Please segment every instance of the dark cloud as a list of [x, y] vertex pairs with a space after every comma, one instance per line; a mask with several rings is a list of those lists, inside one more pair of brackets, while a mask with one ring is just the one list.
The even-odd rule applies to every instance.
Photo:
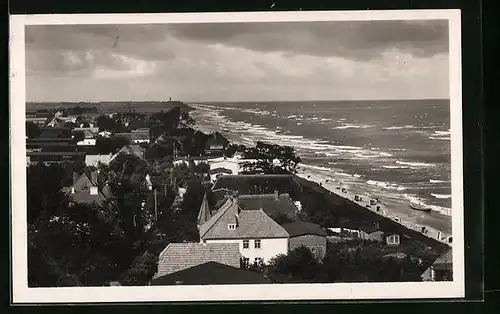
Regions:
[[302, 22], [248, 23], [186, 24], [169, 25], [169, 32], [179, 38], [210, 43], [218, 43], [245, 48], [258, 51], [274, 51], [321, 56], [340, 56], [355, 59], [369, 59], [379, 56], [384, 50], [396, 48], [420, 57], [425, 57], [448, 51], [448, 20], [427, 20], [425, 21], [368, 21]]

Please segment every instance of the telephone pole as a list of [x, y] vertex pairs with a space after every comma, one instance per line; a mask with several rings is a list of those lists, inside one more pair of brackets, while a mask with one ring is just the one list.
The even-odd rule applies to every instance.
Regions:
[[155, 188], [154, 193], [154, 199], [155, 205], [154, 203], [155, 216], [155, 220], [157, 220], [157, 191]]

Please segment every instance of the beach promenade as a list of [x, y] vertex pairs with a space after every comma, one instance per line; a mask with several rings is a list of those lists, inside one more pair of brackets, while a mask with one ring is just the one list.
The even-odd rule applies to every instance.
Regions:
[[[326, 180], [322, 182], [317, 182], [311, 179], [311, 177], [307, 172], [303, 172], [296, 175], [302, 178], [317, 183], [327, 190], [341, 197], [349, 200], [364, 208], [384, 217], [389, 218], [405, 227], [421, 233], [430, 238], [432, 238], [446, 244], [451, 245], [452, 234], [449, 230], [448, 232], [426, 225], [418, 224], [401, 214], [404, 211], [409, 211], [409, 206], [406, 208], [395, 208], [402, 205], [396, 204], [387, 204], [379, 200], [375, 201], [375, 199], [370, 197], [367, 193], [356, 193], [350, 190], [338, 180], [332, 178], [326, 182]], [[376, 203], [371, 203], [371, 200], [373, 200]]]

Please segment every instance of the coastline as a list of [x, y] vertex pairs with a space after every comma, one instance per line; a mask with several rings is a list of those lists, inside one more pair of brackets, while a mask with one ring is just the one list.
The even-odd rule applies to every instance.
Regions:
[[[385, 217], [398, 219], [400, 224], [405, 227], [420, 232], [424, 226], [426, 230], [425, 235], [441, 242], [446, 243], [446, 239], [452, 234], [451, 227], [451, 210], [447, 208], [438, 208], [434, 206], [430, 213], [412, 210], [409, 206], [410, 200], [404, 201], [400, 199], [393, 199], [388, 197], [382, 192], [378, 198], [381, 200], [384, 218]], [[365, 210], [369, 210], [366, 206], [366, 202], [356, 202], [353, 195], [363, 195], [370, 194], [369, 190], [359, 184], [353, 183], [345, 184], [346, 177], [336, 176], [334, 171], [329, 174], [322, 173], [318, 171], [314, 171], [314, 166], [301, 163], [298, 166], [297, 176], [317, 184], [329, 191], [356, 203]], [[195, 123], [192, 127], [205, 133], [220, 132], [235, 144], [248, 146], [255, 145], [252, 141], [247, 141], [232, 134], [228, 131], [222, 130], [220, 125], [214, 125]], [[344, 187], [347, 193], [343, 193], [337, 187], [339, 186]], [[198, 109], [189, 106], [195, 111]], [[442, 240], [437, 239], [440, 235]]]

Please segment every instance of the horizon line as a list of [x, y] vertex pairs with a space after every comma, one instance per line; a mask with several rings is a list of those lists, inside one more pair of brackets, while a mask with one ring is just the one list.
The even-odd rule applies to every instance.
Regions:
[[234, 100], [217, 100], [195, 101], [171, 100], [46, 100], [42, 101], [34, 100], [26, 101], [26, 103], [82, 103], [97, 104], [102, 103], [125, 102], [145, 103], [158, 102], [182, 102], [186, 104], [207, 103], [260, 103], [283, 102], [347, 102], [370, 101], [408, 101], [431, 100], [450, 100], [450, 97], [446, 98], [416, 98], [372, 99], [358, 99], [334, 100], [336, 99], [328, 100], [289, 100]]

